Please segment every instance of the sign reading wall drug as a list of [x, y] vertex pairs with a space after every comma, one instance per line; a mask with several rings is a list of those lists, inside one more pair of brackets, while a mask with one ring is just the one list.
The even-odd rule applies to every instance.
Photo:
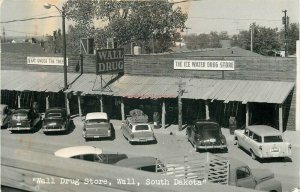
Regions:
[[[64, 62], [63, 57], [27, 57], [27, 64], [32, 65], [48, 65], [59, 66], [63, 66], [64, 64]], [[66, 58], [66, 63], [68, 67], [68, 58]]]
[[108, 49], [98, 50], [96, 54], [96, 74], [110, 73], [114, 73], [123, 72], [124, 70], [124, 50], [123, 48], [119, 48], [117, 49]]
[[234, 70], [234, 61], [216, 60], [174, 60], [174, 69], [193, 70]]

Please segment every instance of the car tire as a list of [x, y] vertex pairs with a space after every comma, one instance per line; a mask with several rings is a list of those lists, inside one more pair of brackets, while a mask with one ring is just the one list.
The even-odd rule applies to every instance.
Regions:
[[87, 141], [88, 143], [88, 138], [84, 138], [86, 143]]

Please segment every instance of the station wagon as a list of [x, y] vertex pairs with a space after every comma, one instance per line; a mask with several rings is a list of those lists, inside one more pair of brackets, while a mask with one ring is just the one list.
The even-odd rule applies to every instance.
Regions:
[[125, 138], [131, 143], [136, 142], [152, 142], [156, 141], [153, 130], [150, 123], [147, 122], [140, 118], [140, 119], [133, 117], [128, 117], [124, 123], [122, 123], [122, 125], [121, 129]]
[[236, 144], [240, 147], [244, 148], [246, 151], [250, 152], [253, 159], [256, 159], [257, 157], [262, 158], [286, 157], [291, 156], [291, 148], [292, 148], [291, 144], [285, 141], [281, 132], [272, 127], [264, 125], [252, 125], [254, 126], [249, 126], [244, 129], [246, 130], [235, 130], [234, 135], [235, 133]]

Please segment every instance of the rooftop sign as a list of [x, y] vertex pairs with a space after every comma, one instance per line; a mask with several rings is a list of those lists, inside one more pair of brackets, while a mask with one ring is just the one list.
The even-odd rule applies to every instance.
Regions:
[[174, 60], [174, 69], [191, 70], [234, 70], [234, 61], [216, 60]]
[[98, 50], [96, 54], [96, 74], [111, 73], [123, 72], [124, 70], [124, 49], [120, 48], [116, 49], [108, 49]]
[[[59, 66], [63, 66], [64, 64], [64, 62], [63, 57], [27, 57], [27, 64], [32, 65], [48, 65]], [[67, 57], [66, 61], [67, 67], [68, 65], [68, 59]]]

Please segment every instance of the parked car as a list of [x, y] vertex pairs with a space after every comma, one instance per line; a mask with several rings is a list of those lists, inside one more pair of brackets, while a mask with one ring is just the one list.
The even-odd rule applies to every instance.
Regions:
[[9, 105], [1, 104], [0, 112], [1, 120], [1, 128], [6, 128], [8, 124], [8, 122], [12, 113], [11, 109], [7, 106]]
[[154, 135], [153, 128], [152, 130], [151, 124], [143, 120], [143, 118], [129, 117], [122, 123], [121, 129], [124, 136], [130, 143], [137, 142], [154, 142], [156, 141], [156, 137]]
[[39, 128], [41, 122], [41, 118], [40, 114], [31, 109], [18, 109], [14, 111], [13, 111], [12, 115], [8, 123], [8, 127], [7, 129], [12, 132], [16, 131], [20, 131], [25, 130], [32, 131]]
[[85, 118], [84, 123], [83, 132], [83, 136], [86, 141], [90, 138], [100, 138], [107, 137], [112, 138], [113, 136], [112, 131], [112, 127], [110, 122], [109, 121], [107, 113], [101, 112], [95, 112], [91, 113], [88, 113]]
[[153, 172], [163, 172], [164, 168], [165, 170], [164, 166], [161, 161], [154, 157], [147, 156], [144, 156], [140, 157], [133, 157], [125, 159], [119, 161], [114, 165], [118, 166], [131, 168], [144, 171]]
[[43, 131], [44, 133], [53, 132], [65, 132], [69, 131], [70, 120], [70, 116], [67, 114], [67, 110], [64, 108], [50, 108], [46, 110], [45, 115], [43, 121]]
[[291, 148], [292, 148], [291, 144], [285, 141], [281, 132], [272, 127], [264, 125], [253, 125], [245, 128], [245, 130], [235, 130], [234, 134], [235, 136], [236, 142], [238, 146], [243, 148], [247, 151], [251, 153], [252, 159], [261, 158], [287, 157], [291, 156]]
[[69, 147], [60, 149], [53, 154], [56, 156], [66, 158], [70, 158], [83, 160], [101, 163], [110, 164], [114, 164], [123, 159], [124, 159], [128, 158], [126, 154], [103, 154], [103, 151], [99, 148], [92, 146], [75, 146], [73, 147]]
[[195, 120], [192, 125], [188, 126], [186, 133], [188, 137], [188, 139], [191, 143], [193, 146], [195, 151], [198, 151], [198, 149], [202, 149], [206, 150], [211, 149], [220, 149], [227, 150], [227, 144], [225, 136], [222, 133], [220, 125], [216, 122], [207, 120]]

